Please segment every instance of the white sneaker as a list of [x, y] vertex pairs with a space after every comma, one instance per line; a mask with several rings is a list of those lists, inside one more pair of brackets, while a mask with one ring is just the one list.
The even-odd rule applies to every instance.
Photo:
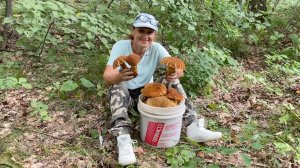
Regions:
[[129, 134], [125, 134], [117, 137], [117, 139], [119, 154], [118, 161], [120, 165], [124, 166], [136, 163], [136, 158], [133, 147], [131, 138]]
[[198, 127], [202, 127], [205, 128], [205, 122], [204, 118], [202, 118], [198, 120]]
[[208, 130], [205, 128], [204, 127], [204, 119], [200, 119], [199, 121], [195, 121], [190, 124], [187, 128], [187, 136], [188, 138], [198, 142], [203, 142], [215, 140], [220, 139], [222, 137], [222, 133], [220, 132], [215, 132]]

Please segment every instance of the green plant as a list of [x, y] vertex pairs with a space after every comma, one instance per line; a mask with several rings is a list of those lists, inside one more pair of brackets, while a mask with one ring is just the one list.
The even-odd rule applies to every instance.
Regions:
[[277, 150], [279, 152], [284, 155], [290, 155], [294, 154], [294, 157], [295, 161], [299, 163], [300, 165], [300, 138], [297, 138], [298, 143], [295, 148], [280, 138], [278, 137], [276, 138], [280, 141], [278, 142], [274, 142], [275, 147]]
[[92, 88], [96, 86], [92, 83], [92, 82], [85, 78], [80, 78], [81, 83], [84, 87], [88, 88]]
[[293, 60], [286, 55], [282, 54], [278, 54], [274, 53], [271, 55], [267, 54], [266, 57], [266, 62], [270, 69], [276, 73], [283, 73], [288, 75], [292, 75], [299, 74], [300, 72], [300, 68], [299, 70], [300, 64], [300, 62]]
[[[44, 49], [50, 51], [46, 54], [50, 56], [57, 53], [74, 52], [74, 50], [67, 50], [71, 46], [82, 47], [83, 49], [75, 51], [84, 54], [86, 50], [104, 50], [108, 51], [112, 43], [116, 41], [125, 31], [114, 24], [114, 13], [111, 13], [102, 3], [97, 4], [97, 8], [102, 10], [97, 11], [91, 10], [95, 7], [91, 5], [75, 8], [74, 6], [67, 4], [70, 2], [64, 2], [49, 0], [45, 1], [31, 0], [24, 0], [18, 1], [14, 4], [14, 17], [4, 19], [4, 23], [12, 23], [16, 30], [21, 35], [21, 39], [17, 41], [18, 46], [28, 49], [32, 55], [38, 55], [41, 50], [42, 44], [45, 38], [45, 45], [53, 47]], [[50, 33], [46, 33], [49, 29]], [[39, 45], [39, 49], [35, 47]]]
[[101, 83], [97, 84], [97, 95], [101, 97], [106, 93], [107, 89], [104, 84], [105, 83]]
[[31, 113], [31, 115], [39, 115], [40, 119], [44, 121], [45, 120], [49, 120], [52, 118], [49, 115], [47, 109], [48, 111], [48, 105], [41, 103], [43, 102], [37, 101], [33, 100], [35, 101], [33, 101], [30, 103], [31, 107], [33, 110]]
[[282, 38], [284, 37], [284, 34], [280, 33], [276, 31], [275, 31], [273, 35], [270, 36], [270, 44], [273, 45], [274, 44]]
[[245, 77], [248, 82], [251, 82], [251, 84], [260, 84], [267, 85], [266, 80], [264, 77], [259, 74], [252, 74], [254, 75], [250, 74], [244, 74]]
[[4, 78], [0, 78], [0, 90], [3, 90], [17, 88], [22, 87], [26, 89], [32, 89], [32, 85], [26, 81], [28, 80], [24, 78], [20, 78], [18, 79], [14, 77], [6, 77]]
[[204, 88], [206, 84], [212, 83], [212, 77], [217, 73], [218, 73], [220, 68], [227, 65], [229, 66], [233, 66], [237, 65], [236, 61], [232, 58], [229, 56], [229, 52], [227, 50], [218, 48], [218, 47], [211, 43], [209, 43], [208, 46], [203, 48], [203, 50], [198, 49], [195, 52], [189, 53], [190, 58], [188, 59], [186, 63], [187, 65], [187, 69], [185, 75], [182, 80], [184, 84], [189, 90], [190, 92], [195, 93]]
[[12, 60], [10, 58], [16, 55], [20, 55], [23, 54], [19, 51], [15, 53], [5, 52], [1, 51], [0, 66], [0, 78], [4, 78], [7, 77], [12, 76], [16, 78], [22, 77], [23, 75], [23, 73], [21, 71], [20, 61]]
[[286, 103], [282, 104], [281, 110], [283, 115], [279, 118], [279, 123], [284, 123], [286, 125], [289, 123], [291, 123], [296, 120], [300, 121], [300, 113], [298, 113], [296, 108], [290, 103]]
[[77, 83], [71, 80], [67, 80], [69, 81], [65, 81], [62, 85], [60, 89], [60, 92], [69, 92], [74, 90], [78, 88], [79, 87]]
[[179, 145], [181, 146], [177, 146], [170, 148], [168, 148], [165, 153], [166, 154], [167, 162], [167, 163], [171, 165], [171, 167], [189, 167], [187, 168], [193, 167], [197, 167], [196, 157], [195, 153], [189, 146], [185, 145]]

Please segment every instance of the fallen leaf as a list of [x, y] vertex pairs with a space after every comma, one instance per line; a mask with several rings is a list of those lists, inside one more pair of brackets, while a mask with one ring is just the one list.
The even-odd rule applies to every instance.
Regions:
[[138, 155], [145, 154], [145, 152], [143, 148], [141, 147], [136, 147], [134, 150], [134, 152], [138, 154]]
[[205, 153], [203, 152], [198, 152], [197, 155], [198, 157], [203, 158], [205, 157]]
[[238, 132], [241, 130], [241, 127], [240, 127], [236, 125], [232, 125], [231, 128], [231, 130]]

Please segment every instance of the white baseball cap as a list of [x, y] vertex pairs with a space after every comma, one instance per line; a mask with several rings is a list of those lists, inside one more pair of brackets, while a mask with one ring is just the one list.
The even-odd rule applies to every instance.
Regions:
[[135, 19], [134, 23], [133, 24], [134, 27], [145, 27], [150, 28], [156, 31], [158, 31], [158, 27], [159, 23], [155, 18], [155, 17], [149, 14], [145, 13], [140, 13]]

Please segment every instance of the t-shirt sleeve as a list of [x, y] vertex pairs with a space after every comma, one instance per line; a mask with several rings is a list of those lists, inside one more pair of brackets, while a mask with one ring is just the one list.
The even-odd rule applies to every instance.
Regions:
[[113, 61], [118, 57], [122, 55], [125, 55], [121, 52], [123, 51], [122, 46], [120, 42], [118, 42], [114, 44], [111, 51], [109, 59], [107, 63], [107, 65], [113, 65]]
[[158, 42], [157, 46], [158, 45], [157, 49], [158, 61], [158, 65], [161, 60], [162, 59], [166, 57], [170, 57], [170, 55], [168, 51], [160, 44]]

